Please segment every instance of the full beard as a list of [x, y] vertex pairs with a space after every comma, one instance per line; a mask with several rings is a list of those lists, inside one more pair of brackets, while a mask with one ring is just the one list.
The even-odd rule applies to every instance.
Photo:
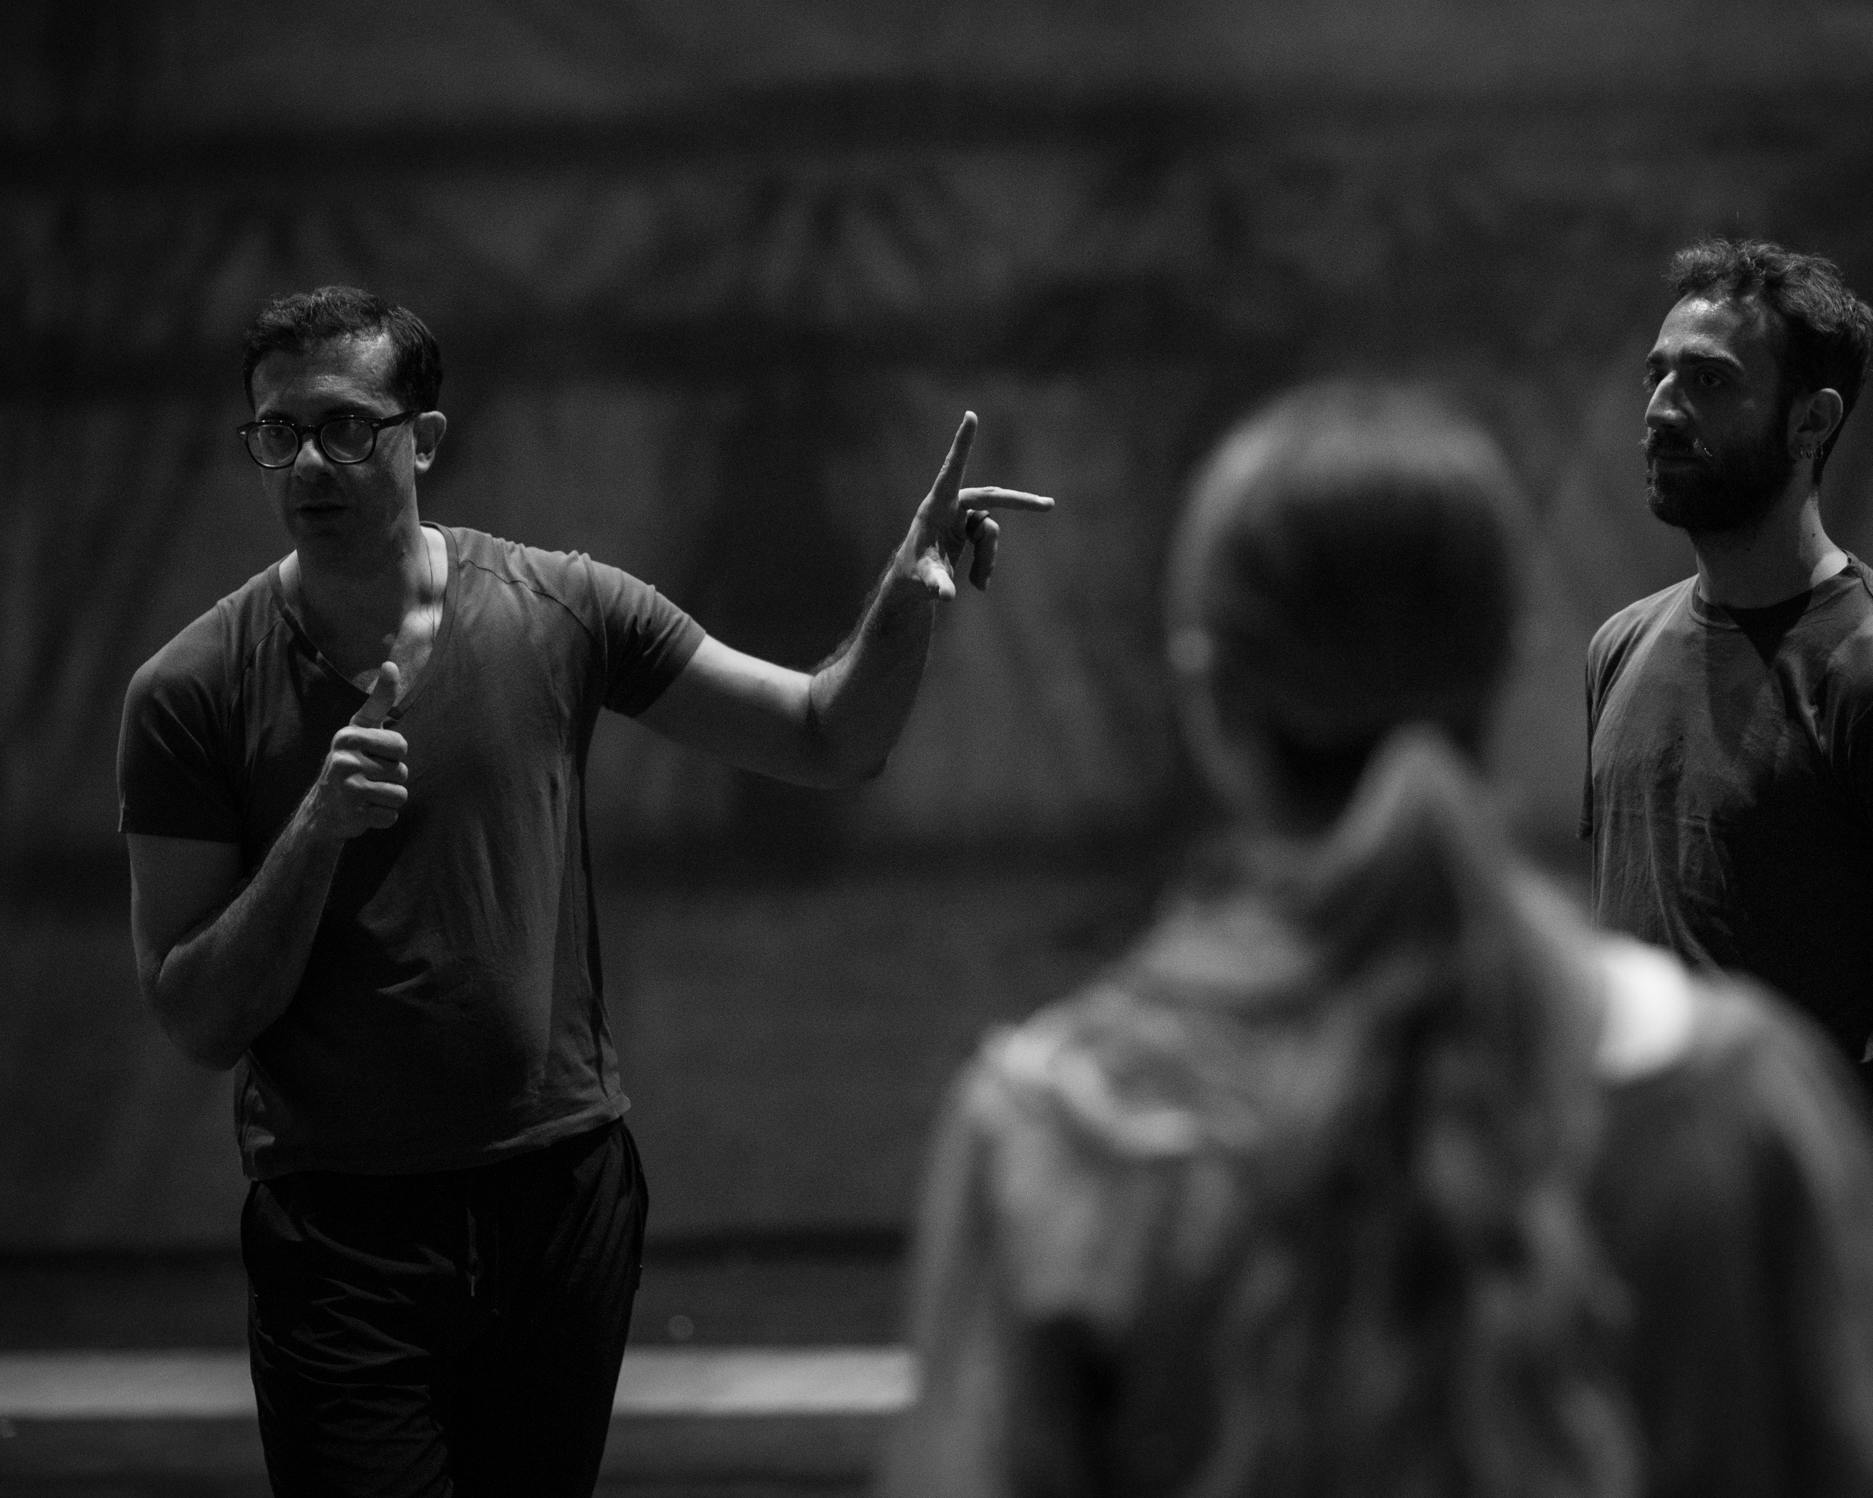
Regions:
[[1727, 532], [1749, 527], [1760, 521], [1773, 506], [1794, 472], [1795, 460], [1780, 441], [1770, 438], [1720, 458], [1701, 442], [1668, 450], [1695, 461], [1662, 468], [1658, 459], [1667, 448], [1650, 432], [1643, 445], [1647, 460], [1647, 495], [1650, 512], [1664, 523], [1691, 532]]

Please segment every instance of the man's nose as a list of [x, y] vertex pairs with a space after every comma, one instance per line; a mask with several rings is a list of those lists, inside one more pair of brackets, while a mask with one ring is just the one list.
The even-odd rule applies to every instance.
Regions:
[[330, 467], [329, 462], [318, 439], [317, 428], [306, 430], [299, 434], [299, 446], [292, 466], [296, 472], [306, 465], [309, 457], [312, 469]]
[[1668, 428], [1680, 425], [1686, 420], [1678, 402], [1676, 381], [1673, 376], [1667, 375], [1654, 387], [1649, 397], [1645, 413], [1645, 420], [1648, 428]]

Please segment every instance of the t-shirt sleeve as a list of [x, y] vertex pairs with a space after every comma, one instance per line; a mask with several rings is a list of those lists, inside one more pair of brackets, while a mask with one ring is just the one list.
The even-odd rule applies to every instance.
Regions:
[[587, 566], [605, 646], [605, 707], [631, 716], [644, 711], [680, 673], [705, 638], [705, 631], [691, 617], [652, 586], [613, 566], [587, 561]]
[[1628, 609], [1603, 622], [1593, 633], [1585, 654], [1583, 682], [1583, 732], [1584, 756], [1581, 810], [1577, 831], [1582, 840], [1592, 839], [1597, 810], [1593, 795], [1593, 749], [1603, 705], [1632, 637], [1634, 610]]
[[185, 636], [138, 669], [127, 690], [120, 731], [117, 762], [120, 803], [119, 831], [235, 843], [242, 837], [239, 810], [225, 758], [225, 735], [208, 681]]

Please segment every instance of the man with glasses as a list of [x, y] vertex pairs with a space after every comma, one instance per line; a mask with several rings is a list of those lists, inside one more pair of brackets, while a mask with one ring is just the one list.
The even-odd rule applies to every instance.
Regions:
[[269, 1470], [277, 1493], [590, 1493], [596, 1479], [638, 1274], [645, 1198], [601, 996], [580, 777], [598, 711], [606, 707], [740, 767], [808, 785], [850, 785], [879, 771], [912, 705], [939, 600], [954, 597], [953, 569], [967, 550], [972, 583], [986, 585], [996, 554], [998, 509], [1045, 511], [1045, 497], [960, 484], [976, 421], [969, 414], [847, 644], [811, 675], [779, 668], [726, 647], [646, 583], [592, 560], [420, 522], [416, 491], [445, 434], [438, 347], [418, 317], [357, 289], [330, 287], [271, 303], [249, 331], [243, 372], [254, 418], [239, 430], [294, 549], [185, 629], [137, 672], [126, 698], [119, 769], [139, 981], [163, 1028], [192, 1059], [237, 1070], [237, 1130], [250, 1187], [242, 1221], [251, 1362]]
[[293, 466], [306, 437], [311, 435], [329, 463], [360, 464], [372, 457], [380, 430], [405, 423], [420, 414], [412, 409], [376, 419], [355, 414], [331, 417], [313, 427], [301, 428], [289, 418], [277, 417], [247, 422], [237, 428], [253, 461], [264, 469], [279, 469]]

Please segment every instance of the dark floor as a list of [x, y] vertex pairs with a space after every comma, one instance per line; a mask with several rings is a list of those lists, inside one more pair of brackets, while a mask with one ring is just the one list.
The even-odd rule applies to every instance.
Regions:
[[[633, 1344], [716, 1346], [881, 1344], [898, 1337], [902, 1245], [894, 1234], [843, 1233], [729, 1241], [652, 1242], [634, 1317]], [[0, 1353], [56, 1348], [238, 1347], [243, 1344], [244, 1279], [236, 1256], [219, 1254], [0, 1258]], [[47, 1464], [12, 1446], [31, 1442], [0, 1419], [0, 1494], [7, 1498], [267, 1498], [249, 1437], [236, 1433], [207, 1440], [198, 1432], [149, 1430], [126, 1444], [121, 1431], [103, 1431], [75, 1461]], [[843, 1462], [827, 1459], [824, 1440], [862, 1452], [876, 1439], [878, 1420], [859, 1418], [808, 1436], [813, 1461], [775, 1462], [762, 1475], [687, 1477], [670, 1473], [632, 1475], [631, 1427], [614, 1427], [612, 1460], [595, 1498], [847, 1498], [867, 1491], [866, 1458], [849, 1453]], [[712, 1442], [701, 1428], [688, 1439]]]

